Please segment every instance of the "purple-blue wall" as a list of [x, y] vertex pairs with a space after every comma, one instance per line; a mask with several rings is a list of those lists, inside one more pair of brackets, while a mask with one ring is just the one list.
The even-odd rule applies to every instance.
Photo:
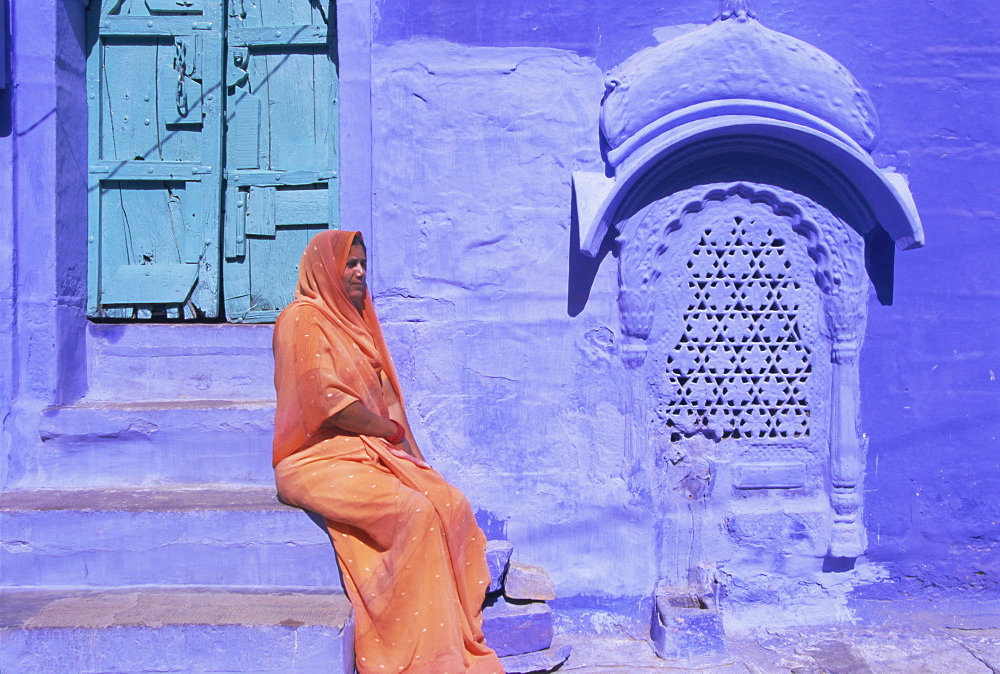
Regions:
[[25, 459], [24, 450], [36, 443], [39, 413], [44, 406], [74, 401], [86, 392], [85, 324], [84, 313], [86, 274], [86, 104], [84, 84], [84, 2], [71, 1], [45, 3], [9, 3], [11, 87], [0, 95], [0, 268], [0, 330], [4, 335], [1, 353], [4, 359], [0, 397], [4, 418], [0, 445], [6, 459], [0, 469], [4, 485], [19, 478]]
[[[712, 19], [714, 0], [656, 3], [580, 0], [475, 2], [388, 0], [373, 4], [370, 35], [366, 2], [341, 2], [344, 226], [370, 230], [374, 290], [402, 376], [418, 437], [439, 468], [501, 522], [522, 560], [547, 566], [561, 596], [647, 596], [659, 573], [652, 542], [656, 513], [627, 489], [622, 446], [631, 395], [618, 352], [615, 261], [609, 256], [597, 267], [592, 287], [582, 287], [572, 250], [571, 171], [603, 169], [598, 124], [604, 73], [638, 50]], [[868, 91], [882, 122], [875, 160], [907, 175], [926, 230], [927, 248], [896, 254], [894, 304], [886, 307], [871, 299], [861, 367], [863, 429], [869, 437], [865, 514], [870, 543], [865, 577], [886, 579], [866, 590], [892, 597], [924, 587], [997, 590], [1000, 579], [1000, 445], [1000, 289], [1000, 190], [1000, 135], [994, 113], [1000, 106], [1000, 37], [989, 0], [773, 1], [755, 3], [762, 24], [818, 46], [845, 65]], [[15, 2], [11, 6], [13, 90], [0, 97], [0, 280], [4, 485], [22, 487], [41, 483], [44, 450], [38, 438], [41, 408], [78, 401], [96, 405], [115, 398], [116, 367], [130, 363], [122, 400], [267, 397], [266, 326], [90, 326], [82, 318], [86, 186], [82, 2]], [[250, 482], [267, 480], [267, 456], [246, 471]], [[74, 485], [72, 464], [63, 461], [64, 483]], [[135, 357], [167, 353], [172, 362]]]
[[[427, 295], [432, 326], [408, 326], [405, 342], [419, 329], [440, 333], [425, 340], [448, 339], [444, 316], [500, 316], [502, 325], [457, 331], [453, 341], [484, 340], [482, 375], [453, 378], [453, 396], [498, 396], [516, 408], [472, 415], [480, 432], [467, 438], [487, 445], [473, 463], [510, 471], [532, 491], [532, 473], [580, 470], [597, 484], [615, 458], [589, 448], [620, 432], [618, 415], [602, 418], [603, 391], [621, 385], [603, 370], [606, 344], [613, 338], [611, 260], [606, 260], [585, 311], [573, 320], [555, 307], [582, 289], [567, 286], [568, 172], [599, 167], [596, 123], [602, 74], [636, 51], [678, 33], [672, 26], [708, 22], [717, 8], [711, 0], [667, 3], [550, 2], [415, 2], [388, 0], [380, 4], [375, 40], [376, 233], [418, 229], [417, 247], [385, 244], [378, 264], [397, 256], [405, 261], [379, 277], [383, 284]], [[883, 307], [872, 298], [861, 366], [863, 428], [870, 440], [866, 488], [869, 553], [893, 582], [878, 589], [889, 594], [925, 587], [997, 589], [1000, 578], [1000, 441], [1000, 273], [995, 265], [1000, 247], [1000, 132], [994, 113], [1000, 103], [1000, 34], [988, 2], [755, 2], [764, 25], [809, 42], [841, 61], [870, 93], [882, 124], [875, 162], [906, 173], [924, 223], [928, 247], [895, 255], [895, 303]], [[573, 511], [587, 500], [556, 491], [541, 497]], [[446, 289], [425, 292], [441, 276], [464, 290], [465, 306]], [[470, 490], [490, 493], [488, 480], [470, 482]], [[509, 508], [512, 524], [530, 509]], [[532, 429], [519, 441], [508, 437], [516, 429]], [[548, 565], [560, 552], [538, 555]], [[542, 507], [558, 523], [559, 509]], [[544, 374], [526, 386], [529, 371]], [[430, 378], [418, 367], [411, 380]], [[566, 557], [580, 553], [568, 544]]]

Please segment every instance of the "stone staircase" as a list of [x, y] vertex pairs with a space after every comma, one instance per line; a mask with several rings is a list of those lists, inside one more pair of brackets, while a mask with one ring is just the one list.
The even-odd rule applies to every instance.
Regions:
[[98, 403], [47, 409], [40, 423], [41, 444], [17, 489], [0, 495], [0, 604], [0, 672], [19, 672], [353, 672], [353, 624], [328, 536], [305, 512], [277, 502], [269, 462], [273, 402], [204, 400], [176, 402]]
[[[233, 327], [199, 327], [184, 332], [185, 349], [157, 346], [178, 340], [171, 326], [152, 326], [142, 334], [97, 324], [91, 375], [96, 383], [91, 397], [75, 405], [47, 408], [40, 417], [37, 443], [15, 487], [0, 493], [0, 672], [88, 673], [93, 672], [353, 672], [353, 620], [328, 536], [320, 520], [277, 501], [270, 462], [274, 401], [266, 399], [270, 376], [269, 331], [249, 330], [238, 367], [221, 372], [215, 361]], [[511, 546], [494, 540], [490, 559], [493, 578], [484, 628], [510, 672], [551, 670], [567, 660], [569, 647], [552, 647], [553, 615], [543, 596], [521, 595], [505, 587]], [[168, 397], [171, 390], [198, 391], [208, 371], [214, 375], [204, 388], [205, 399]]]

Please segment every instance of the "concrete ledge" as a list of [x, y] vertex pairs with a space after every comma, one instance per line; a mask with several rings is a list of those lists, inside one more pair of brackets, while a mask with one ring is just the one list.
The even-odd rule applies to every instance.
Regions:
[[0, 590], [4, 610], [0, 625], [0, 671], [130, 672], [166, 671], [353, 672], [353, 619], [350, 604], [343, 595], [301, 592], [215, 590], [186, 588], [149, 590], [119, 589], [104, 592]]
[[325, 530], [304, 511], [279, 503], [273, 488], [255, 487], [197, 487], [161, 489], [146, 488], [112, 489], [45, 490], [9, 492], [0, 495], [0, 562], [5, 586], [48, 586], [101, 587], [125, 585], [216, 585], [294, 587], [322, 587], [338, 592], [342, 588], [332, 546]]

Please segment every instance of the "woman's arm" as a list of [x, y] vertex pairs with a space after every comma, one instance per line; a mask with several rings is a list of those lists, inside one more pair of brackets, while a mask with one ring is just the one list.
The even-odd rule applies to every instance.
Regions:
[[354, 401], [342, 410], [331, 416], [326, 423], [337, 427], [348, 432], [363, 435], [385, 438], [390, 437], [396, 433], [396, 427], [391, 421], [372, 412], [363, 404], [358, 401]]
[[401, 445], [405, 448], [407, 452], [424, 462], [424, 458], [416, 443], [409, 425], [405, 411], [397, 395], [390, 382], [387, 378], [382, 377], [382, 386], [383, 394], [389, 410], [390, 418], [399, 423], [405, 431], [406, 435], [406, 439], [405, 444]]
[[[326, 424], [335, 426], [343, 430], [361, 435], [385, 438], [392, 437], [396, 432], [396, 426], [392, 421], [374, 413], [359, 401], [355, 401], [329, 418]], [[392, 390], [392, 400], [395, 404], [387, 400], [391, 419], [402, 425], [406, 434], [405, 439], [390, 449], [393, 454], [412, 461], [421, 467], [428, 467], [412, 439], [412, 434], [406, 422], [405, 414], [391, 386], [385, 381], [382, 388]]]

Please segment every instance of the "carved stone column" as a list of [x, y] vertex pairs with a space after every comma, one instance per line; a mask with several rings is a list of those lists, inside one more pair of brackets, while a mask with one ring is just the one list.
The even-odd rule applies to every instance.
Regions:
[[830, 557], [853, 558], [862, 555], [866, 547], [866, 535], [862, 520], [862, 485], [865, 460], [865, 448], [857, 430], [859, 390], [858, 360], [865, 324], [864, 291], [841, 290], [826, 297], [825, 308], [827, 327], [830, 332], [832, 371], [830, 442], [830, 499], [833, 512], [833, 522], [829, 550]]
[[638, 245], [623, 234], [616, 238], [620, 250], [618, 270], [619, 289], [618, 300], [619, 309], [622, 317], [622, 329], [621, 356], [627, 367], [631, 370], [637, 369], [644, 363], [647, 350], [647, 341], [650, 334], [654, 312], [651, 283], [657, 274], [650, 263], [648, 247]]

